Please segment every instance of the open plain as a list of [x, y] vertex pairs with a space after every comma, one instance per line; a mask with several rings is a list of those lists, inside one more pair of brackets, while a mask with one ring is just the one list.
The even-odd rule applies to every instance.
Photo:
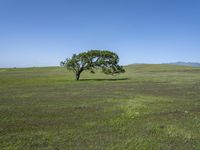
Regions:
[[200, 68], [178, 66], [172, 65], [130, 65], [125, 67], [126, 73], [115, 76], [107, 76], [99, 72], [95, 74], [86, 73], [82, 73], [80, 81], [75, 81], [73, 73], [68, 71], [64, 68], [58, 67], [32, 68], [0, 69], [0, 149], [5, 150], [39, 149], [44, 150], [82, 150], [86, 149], [97, 150], [103, 149], [112, 150], [132, 149], [143, 150], [200, 150]]

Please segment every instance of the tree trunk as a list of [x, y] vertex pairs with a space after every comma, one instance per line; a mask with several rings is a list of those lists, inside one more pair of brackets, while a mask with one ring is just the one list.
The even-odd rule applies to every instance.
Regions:
[[77, 74], [76, 72], [76, 80], [79, 80], [80, 76], [80, 75], [79, 71]]
[[76, 80], [79, 80], [80, 79], [80, 75], [83, 71], [84, 70], [82, 66], [80, 69], [80, 71], [79, 69], [76, 73]]

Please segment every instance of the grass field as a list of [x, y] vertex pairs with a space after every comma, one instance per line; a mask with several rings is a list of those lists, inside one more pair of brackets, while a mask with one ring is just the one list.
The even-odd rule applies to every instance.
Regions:
[[187, 67], [168, 65], [131, 65], [126, 67], [126, 73], [114, 77], [104, 75], [100, 73], [93, 74], [87, 73], [82, 74], [80, 81], [75, 81], [73, 74], [64, 68], [56, 67], [38, 68], [0, 69], [0, 149], [3, 150], [41, 150], [121, 150], [126, 149], [135, 150], [200, 150], [200, 68]]

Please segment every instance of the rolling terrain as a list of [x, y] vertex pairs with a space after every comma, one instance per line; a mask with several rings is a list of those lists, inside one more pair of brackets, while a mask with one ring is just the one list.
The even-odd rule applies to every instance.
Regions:
[[187, 66], [196, 67], [200, 67], [200, 63], [196, 62], [176, 62], [174, 63], [167, 63], [169, 64], [181, 66]]
[[95, 74], [83, 73], [80, 81], [75, 81], [72, 72], [68, 72], [65, 68], [56, 67], [34, 68], [0, 69], [0, 149], [5, 150], [39, 149], [44, 150], [81, 150], [85, 149], [98, 150], [104, 149], [111, 150], [133, 149], [142, 150], [200, 150], [200, 68], [182, 66], [164, 65], [130, 65], [125, 67], [127, 73], [115, 76], [108, 76], [99, 72]]

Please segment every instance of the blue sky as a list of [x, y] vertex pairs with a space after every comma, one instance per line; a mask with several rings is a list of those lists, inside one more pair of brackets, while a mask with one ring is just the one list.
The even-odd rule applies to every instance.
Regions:
[[52, 66], [59, 65], [59, 62], [70, 56], [74, 53], [78, 53], [86, 50], [95, 49], [105, 49], [113, 51], [119, 55], [121, 64], [142, 63], [162, 63], [180, 61], [200, 62], [200, 0], [0, 0], [0, 67], [14, 67], [43, 66]]

